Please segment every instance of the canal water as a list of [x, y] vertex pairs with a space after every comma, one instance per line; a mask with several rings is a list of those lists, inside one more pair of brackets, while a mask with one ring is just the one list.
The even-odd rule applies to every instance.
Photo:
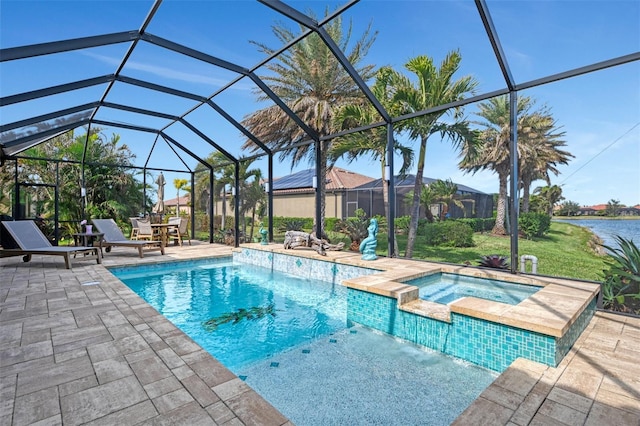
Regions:
[[604, 244], [613, 247], [618, 247], [614, 236], [620, 236], [628, 240], [632, 240], [637, 246], [640, 246], [640, 219], [553, 219], [556, 221], [570, 223], [579, 226], [586, 227], [602, 239]]

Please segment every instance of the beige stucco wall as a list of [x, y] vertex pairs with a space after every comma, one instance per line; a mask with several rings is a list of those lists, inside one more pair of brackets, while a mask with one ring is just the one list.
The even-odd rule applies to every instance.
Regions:
[[[282, 194], [274, 194], [273, 201], [273, 216], [296, 217], [315, 217], [315, 193], [310, 193]], [[327, 193], [325, 217], [329, 218], [334, 217], [342, 218], [343, 211], [342, 206], [342, 193]], [[219, 216], [222, 212], [222, 201], [217, 199], [215, 207], [214, 214]], [[232, 214], [229, 204], [230, 200], [227, 200], [227, 214]]]

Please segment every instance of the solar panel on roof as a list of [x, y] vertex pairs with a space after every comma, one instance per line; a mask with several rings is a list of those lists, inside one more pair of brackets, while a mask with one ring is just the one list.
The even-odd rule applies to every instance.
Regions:
[[[395, 188], [406, 187], [413, 187], [415, 183], [415, 175], [406, 175], [404, 179], [400, 179], [396, 175]], [[354, 189], [362, 190], [378, 188], [382, 188], [382, 179], [378, 179], [359, 186]], [[484, 194], [483, 192], [476, 190], [465, 185], [457, 184], [459, 192], [466, 192], [471, 193]], [[426, 177], [423, 178], [423, 183], [428, 185], [438, 180], [437, 179]]]
[[307, 169], [295, 173], [281, 178], [273, 181], [273, 190], [281, 190], [301, 188], [312, 188], [313, 176], [315, 176], [315, 169]]

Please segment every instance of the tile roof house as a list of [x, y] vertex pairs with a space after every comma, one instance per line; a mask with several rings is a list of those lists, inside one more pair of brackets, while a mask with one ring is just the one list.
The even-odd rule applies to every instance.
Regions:
[[[181, 214], [191, 215], [191, 207], [190, 194], [179, 197], [179, 205]], [[165, 214], [169, 213], [175, 214], [176, 209], [178, 204], [178, 199], [176, 196], [175, 198], [164, 200]]]
[[[315, 190], [313, 183], [316, 169], [306, 169], [290, 175], [275, 179], [270, 187], [273, 192], [274, 216], [297, 217], [315, 217]], [[347, 197], [348, 191], [374, 180], [373, 178], [337, 167], [333, 167], [327, 172], [326, 181], [326, 208], [325, 213], [326, 217], [343, 218], [349, 216], [347, 209]]]
[[[486, 218], [493, 216], [493, 196], [462, 184], [455, 183], [457, 187], [457, 198], [464, 206], [464, 210], [453, 203], [447, 210], [451, 218], [475, 217]], [[362, 185], [356, 188], [357, 198], [350, 196], [350, 202], [357, 201], [358, 207], [363, 208], [369, 216], [385, 214], [382, 198], [382, 179], [377, 179]], [[413, 192], [416, 176], [411, 174], [395, 177], [396, 212], [397, 217], [411, 214], [411, 206], [406, 197]], [[435, 203], [430, 206], [431, 213], [438, 218], [443, 212], [443, 204]], [[425, 187], [439, 180], [423, 176], [422, 181]], [[422, 206], [420, 216], [425, 217]]]
[[[600, 215], [604, 215], [607, 209], [608, 204], [597, 204], [599, 205], [587, 206], [583, 206], [578, 210], [577, 215], [588, 216]], [[618, 208], [618, 215], [623, 216], [636, 216], [640, 215], [640, 205], [633, 206], [629, 207], [622, 205]]]
[[[343, 218], [355, 216], [355, 209], [363, 209], [369, 216], [385, 214], [382, 193], [382, 181], [338, 167], [334, 167], [327, 172], [325, 218]], [[312, 168], [274, 179], [272, 185], [267, 181], [263, 181], [264, 188], [273, 191], [273, 215], [283, 217], [315, 217], [315, 189], [313, 185], [316, 170]], [[465, 206], [464, 211], [456, 206], [450, 206], [451, 217], [491, 217], [493, 210], [493, 196], [458, 183], [458, 193]], [[409, 207], [404, 196], [413, 189], [415, 175], [407, 175], [402, 178], [396, 177], [396, 210], [399, 216], [409, 214]], [[222, 211], [222, 202], [217, 198], [213, 215], [220, 215]], [[434, 204], [431, 209], [434, 215], [438, 215], [442, 205]], [[423, 181], [425, 186], [438, 180], [424, 176]], [[233, 211], [227, 206], [227, 214]]]

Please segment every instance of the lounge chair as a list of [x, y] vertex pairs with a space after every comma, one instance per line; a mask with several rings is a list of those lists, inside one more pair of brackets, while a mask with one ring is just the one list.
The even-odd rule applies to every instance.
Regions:
[[165, 253], [164, 247], [161, 241], [130, 240], [125, 237], [113, 219], [92, 219], [92, 223], [99, 232], [104, 234], [102, 245], [109, 251], [112, 246], [132, 247], [138, 250], [140, 259], [144, 257], [143, 251], [145, 250], [150, 251], [159, 250], [163, 256]]
[[33, 220], [21, 220], [19, 221], [3, 221], [2, 225], [9, 233], [19, 248], [6, 248], [0, 251], [0, 257], [21, 256], [22, 254], [24, 262], [29, 262], [33, 254], [40, 255], [58, 255], [64, 257], [65, 265], [67, 269], [71, 269], [71, 255], [80, 254], [95, 254], [97, 259], [97, 263], [101, 264], [101, 253], [98, 247], [70, 246], [53, 246], [38, 227]]

